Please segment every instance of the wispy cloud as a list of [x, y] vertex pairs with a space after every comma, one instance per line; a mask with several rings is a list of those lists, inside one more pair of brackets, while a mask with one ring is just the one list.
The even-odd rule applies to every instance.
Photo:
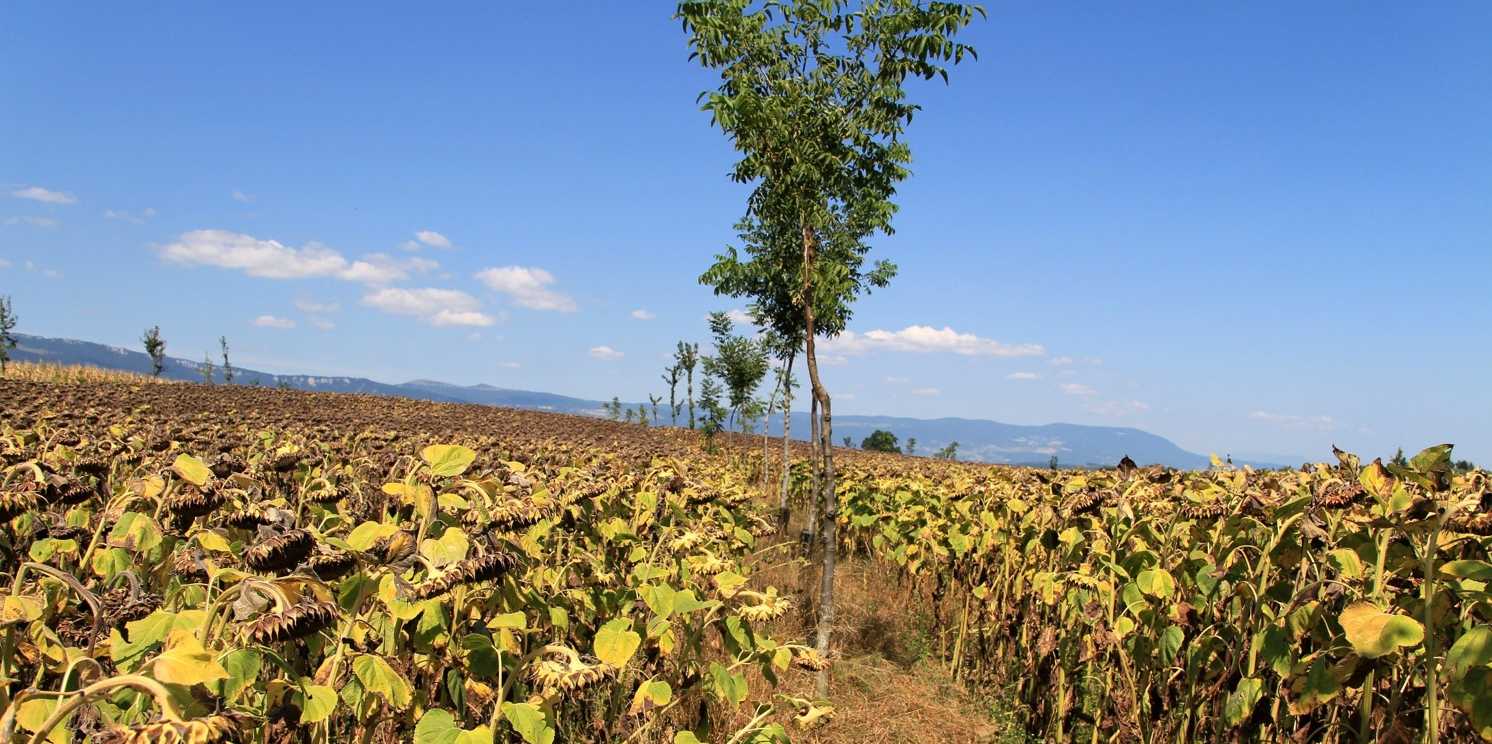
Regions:
[[310, 324], [315, 328], [324, 332], [330, 332], [336, 328], [336, 324], [333, 322], [324, 318], [318, 317], [313, 317], [309, 319]]
[[1336, 428], [1337, 424], [1333, 417], [1326, 415], [1300, 415], [1273, 413], [1261, 410], [1255, 410], [1248, 415], [1250, 419], [1280, 426], [1285, 428], [1304, 429], [1318, 431], [1330, 431]]
[[207, 229], [187, 232], [158, 251], [163, 260], [184, 265], [201, 265], [240, 271], [252, 277], [275, 279], [298, 279], [324, 277], [369, 284], [383, 284], [406, 279], [415, 274], [425, 273], [438, 267], [438, 263], [425, 258], [398, 260], [381, 253], [367, 254], [357, 259], [349, 259], [339, 252], [320, 243], [312, 242], [300, 248], [290, 247], [279, 242], [224, 230]]
[[75, 204], [77, 200], [73, 195], [63, 192], [50, 190], [39, 186], [29, 186], [10, 192], [13, 197], [50, 204], [63, 205]]
[[60, 221], [54, 218], [42, 216], [17, 216], [4, 219], [4, 224], [9, 225], [15, 225], [24, 224], [40, 228], [53, 228], [61, 225]]
[[437, 288], [382, 288], [362, 297], [363, 304], [391, 314], [415, 316], [434, 326], [490, 326], [496, 321], [493, 317], [481, 312], [481, 302], [476, 298], [460, 290]]
[[255, 202], [256, 197], [238, 190], [234, 190], [231, 195], [232, 199], [241, 203], [250, 204]]
[[932, 397], [940, 395], [940, 389], [933, 387], [922, 387], [911, 390], [911, 394], [923, 397]]
[[157, 215], [155, 208], [146, 208], [137, 214], [124, 210], [120, 210], [106, 209], [102, 215], [107, 219], [118, 220], [129, 222], [136, 224], [142, 224]]
[[905, 384], [910, 382], [909, 378], [897, 376], [888, 376], [884, 378], [884, 382], [888, 384]]
[[292, 319], [280, 317], [268, 314], [263, 314], [254, 319], [253, 325], [257, 327], [280, 329], [292, 329], [296, 327], [296, 322]]
[[520, 363], [512, 361], [505, 361], [501, 362], [497, 362], [495, 366], [504, 369], [517, 369], [521, 367]]
[[606, 345], [601, 345], [590, 348], [589, 355], [593, 358], [606, 361], [611, 361], [618, 360], [624, 357], [624, 353]]
[[551, 273], [541, 268], [533, 267], [508, 266], [483, 269], [475, 275], [477, 279], [494, 291], [507, 295], [513, 303], [521, 307], [537, 310], [571, 312], [577, 309], [575, 301], [568, 296], [550, 289], [555, 280]]
[[838, 337], [825, 341], [821, 345], [828, 353], [840, 355], [857, 355], [879, 350], [915, 353], [951, 353], [966, 356], [1021, 357], [1045, 355], [1045, 348], [1038, 344], [1007, 344], [968, 333], [959, 333], [947, 325], [940, 329], [922, 325], [913, 325], [898, 331], [873, 330], [860, 334], [849, 330]]
[[641, 308], [631, 311], [630, 315], [633, 319], [646, 321], [655, 319], [656, 315], [652, 312]]
[[421, 230], [416, 233], [416, 240], [420, 243], [427, 246], [439, 248], [448, 248], [452, 247], [452, 242], [445, 236], [437, 231], [429, 230]]
[[8, 260], [0, 256], [0, 269], [9, 268], [13, 264]]
[[1096, 395], [1097, 391], [1088, 385], [1076, 383], [1064, 383], [1059, 386], [1062, 392], [1067, 395], [1084, 397]]
[[1093, 413], [1104, 416], [1113, 417], [1121, 417], [1143, 413], [1150, 410], [1150, 406], [1142, 401], [1134, 400], [1127, 401], [1107, 401], [1090, 406], [1089, 410]]
[[333, 302], [319, 302], [314, 300], [302, 298], [295, 301], [295, 306], [301, 311], [306, 313], [321, 314], [327, 314], [337, 312], [340, 308], [340, 304]]
[[1036, 373], [1020, 371], [1010, 373], [1005, 376], [1007, 380], [1025, 381], [1036, 380], [1040, 379], [1040, 375]]

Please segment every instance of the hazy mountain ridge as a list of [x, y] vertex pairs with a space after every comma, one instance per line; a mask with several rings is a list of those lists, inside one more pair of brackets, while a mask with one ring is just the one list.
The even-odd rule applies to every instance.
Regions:
[[[1060, 464], [1072, 466], [1109, 466], [1127, 455], [1142, 464], [1158, 463], [1181, 468], [1204, 468], [1210, 463], [1208, 457], [1184, 450], [1162, 436], [1129, 427], [1109, 427], [1068, 424], [1024, 425], [960, 418], [921, 419], [904, 417], [839, 415], [832, 420], [835, 442], [848, 435], [856, 446], [877, 428], [894, 432], [904, 448], [909, 437], [918, 440], [915, 454], [927, 455], [957, 440], [959, 458], [997, 463], [1045, 465], [1054, 454]], [[400, 384], [382, 383], [362, 377], [306, 375], [279, 375], [235, 366], [235, 384], [282, 386], [311, 391], [360, 393], [532, 409], [595, 416], [602, 415], [603, 402], [543, 392], [501, 388], [485, 384], [462, 386], [431, 380], [416, 380]], [[92, 342], [17, 334], [18, 346], [11, 353], [15, 360], [87, 365], [150, 374], [150, 358], [142, 352]], [[167, 356], [162, 375], [172, 380], [201, 381], [202, 362]], [[792, 413], [793, 438], [806, 439], [809, 429], [807, 412]], [[771, 416], [770, 433], [781, 435], [781, 414]], [[668, 422], [666, 405], [659, 408], [659, 421]], [[215, 380], [222, 381], [222, 368], [217, 367]]]

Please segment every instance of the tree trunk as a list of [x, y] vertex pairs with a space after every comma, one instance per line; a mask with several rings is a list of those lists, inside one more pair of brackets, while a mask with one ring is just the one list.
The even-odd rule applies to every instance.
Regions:
[[795, 348], [788, 358], [784, 381], [783, 425], [781, 470], [779, 498], [779, 534], [785, 534], [790, 520], [789, 485], [790, 465], [790, 438], [792, 393], [791, 386], [791, 370], [796, 352]]
[[[830, 652], [830, 640], [834, 619], [834, 585], [837, 551], [837, 500], [833, 459], [831, 399], [821, 380], [817, 364], [814, 339], [816, 335], [812, 280], [814, 266], [815, 240], [812, 230], [804, 223], [802, 230], [803, 252], [803, 301], [806, 345], [805, 354], [813, 395], [820, 408], [819, 439], [822, 450], [823, 471], [819, 491], [823, 506], [818, 535], [822, 542], [823, 555], [816, 648], [827, 659]], [[817, 672], [816, 690], [818, 698], [827, 698], [829, 690], [828, 670]]]
[[689, 411], [689, 426], [691, 430], [695, 429], [696, 425], [694, 401], [692, 395], [692, 382], [693, 368], [687, 369], [687, 395]]

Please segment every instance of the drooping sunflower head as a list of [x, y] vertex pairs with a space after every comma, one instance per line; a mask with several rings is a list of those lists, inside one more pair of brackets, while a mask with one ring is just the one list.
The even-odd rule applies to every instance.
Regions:
[[791, 608], [790, 598], [778, 596], [775, 587], [770, 587], [766, 593], [744, 590], [739, 592], [738, 596], [745, 600], [750, 600], [752, 604], [745, 604], [737, 608], [738, 614], [743, 618], [754, 623], [766, 622], [780, 618]]
[[545, 695], [562, 694], [572, 694], [598, 684], [612, 674], [613, 668], [602, 662], [589, 663], [583, 660], [579, 653], [567, 647], [560, 647], [540, 657], [529, 668], [530, 679]]
[[272, 536], [250, 547], [244, 554], [244, 562], [251, 569], [259, 572], [282, 573], [291, 570], [309, 555], [316, 544], [314, 537], [306, 530], [297, 528]]
[[212, 744], [242, 741], [245, 733], [253, 726], [253, 717], [234, 711], [226, 711], [219, 714], [183, 721], [164, 721], [111, 730], [98, 735], [93, 739], [101, 744]]
[[506, 553], [497, 552], [466, 559], [452, 566], [443, 573], [417, 586], [414, 594], [421, 599], [428, 599], [446, 593], [456, 586], [472, 584], [499, 578], [515, 565], [513, 557]]
[[254, 643], [268, 645], [305, 637], [327, 628], [336, 622], [339, 614], [335, 604], [311, 599], [304, 599], [282, 611], [265, 613], [245, 627], [245, 636]]

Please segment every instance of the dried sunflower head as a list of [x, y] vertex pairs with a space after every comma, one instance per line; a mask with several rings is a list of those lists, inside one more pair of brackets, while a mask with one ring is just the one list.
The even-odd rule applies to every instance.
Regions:
[[226, 452], [218, 455], [210, 465], [210, 469], [217, 478], [226, 479], [232, 474], [244, 472], [249, 468], [247, 464], [242, 458]]
[[532, 682], [546, 695], [558, 693], [574, 693], [597, 684], [609, 676], [614, 668], [600, 662], [586, 663], [575, 650], [566, 647], [562, 647], [536, 660], [529, 668], [529, 675]]
[[303, 600], [282, 611], [263, 614], [246, 627], [245, 635], [251, 642], [267, 645], [305, 637], [331, 626], [339, 618], [336, 606], [330, 603], [313, 600]]
[[456, 586], [477, 583], [499, 578], [515, 564], [514, 558], [505, 553], [492, 553], [460, 561], [440, 575], [421, 584], [415, 590], [415, 595], [420, 599], [427, 599], [446, 593]]
[[196, 517], [208, 514], [222, 506], [225, 501], [224, 494], [217, 488], [200, 489], [186, 484], [182, 489], [170, 496], [164, 503], [165, 510], [173, 516], [182, 517]]
[[356, 559], [352, 555], [338, 551], [326, 551], [310, 556], [305, 563], [305, 567], [323, 581], [333, 581], [346, 575], [357, 567]]
[[781, 617], [791, 608], [790, 598], [778, 596], [775, 587], [770, 587], [766, 593], [742, 590], [737, 594], [744, 599], [754, 600], [752, 604], [740, 606], [737, 611], [742, 618], [754, 623], [767, 622]]
[[250, 530], [270, 524], [270, 520], [261, 508], [256, 505], [250, 505], [243, 509], [227, 513], [222, 520], [224, 525], [233, 528]]
[[6, 490], [0, 491], [0, 522], [8, 521], [25, 512], [35, 509], [41, 504], [34, 484], [29, 483], [22, 487], [13, 487]]
[[793, 666], [810, 671], [823, 671], [830, 668], [831, 662], [822, 654], [815, 649], [805, 648], [797, 651], [792, 661]]
[[347, 489], [325, 481], [319, 483], [313, 488], [307, 490], [304, 495], [307, 501], [322, 505], [334, 503], [346, 497], [349, 493]]
[[312, 535], [305, 530], [296, 528], [270, 537], [250, 547], [244, 554], [244, 563], [253, 570], [263, 572], [285, 572], [293, 568], [306, 558], [314, 548], [316, 543]]
[[220, 714], [183, 721], [163, 721], [107, 731], [95, 737], [95, 741], [101, 744], [212, 744], [241, 741], [245, 732], [253, 726], [253, 717], [234, 711], [226, 711]]

